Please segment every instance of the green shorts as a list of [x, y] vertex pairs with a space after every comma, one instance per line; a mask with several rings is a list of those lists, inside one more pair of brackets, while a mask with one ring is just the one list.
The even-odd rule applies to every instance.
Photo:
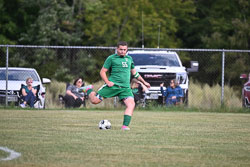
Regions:
[[118, 96], [120, 100], [125, 99], [123, 98], [134, 97], [131, 89], [130, 88], [126, 88], [120, 87], [116, 85], [115, 85], [111, 87], [106, 86], [108, 85], [104, 85], [103, 87], [99, 89], [97, 93], [102, 96], [102, 97], [107, 98]]

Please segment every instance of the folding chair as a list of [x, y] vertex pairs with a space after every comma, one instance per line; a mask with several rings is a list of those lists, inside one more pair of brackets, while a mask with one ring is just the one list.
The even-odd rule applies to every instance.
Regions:
[[[42, 108], [40, 107], [41, 105], [41, 101], [39, 96], [40, 86], [41, 85], [34, 86], [37, 88], [37, 89], [35, 102], [34, 100], [34, 106], [37, 106], [37, 108]], [[25, 85], [23, 84], [21, 84], [21, 87], [18, 94], [18, 103], [19, 105], [23, 103], [24, 101], [24, 96], [22, 94], [22, 90]], [[26, 104], [31, 105], [29, 103]]]
[[[65, 95], [60, 94], [58, 95], [60, 103], [63, 104], [66, 108], [65, 104], [66, 105], [65, 99]], [[84, 94], [84, 99], [82, 104], [85, 108], [86, 106], [86, 99], [88, 99], [88, 98], [87, 94]], [[71, 83], [66, 83], [66, 92], [67, 90], [67, 89], [70, 84]], [[84, 82], [83, 85], [81, 86], [84, 86]]]

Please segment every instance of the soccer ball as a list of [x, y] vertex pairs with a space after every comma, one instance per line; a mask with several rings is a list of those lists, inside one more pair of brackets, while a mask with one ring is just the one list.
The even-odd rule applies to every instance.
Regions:
[[101, 120], [99, 123], [99, 129], [106, 130], [107, 129], [111, 129], [111, 123], [107, 120]]

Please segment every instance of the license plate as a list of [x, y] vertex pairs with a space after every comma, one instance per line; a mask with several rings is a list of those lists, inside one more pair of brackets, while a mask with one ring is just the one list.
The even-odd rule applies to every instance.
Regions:
[[150, 99], [158, 99], [158, 94], [150, 94]]
[[18, 101], [16, 96], [8, 96], [8, 101], [14, 101], [14, 102]]

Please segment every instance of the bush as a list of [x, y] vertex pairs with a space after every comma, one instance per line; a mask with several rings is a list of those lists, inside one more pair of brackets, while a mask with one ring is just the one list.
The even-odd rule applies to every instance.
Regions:
[[[210, 86], [207, 84], [202, 85], [202, 84], [195, 82], [191, 81], [190, 83], [189, 94], [189, 107], [193, 107], [197, 108], [208, 109], [220, 108], [221, 106], [221, 87], [219, 84], [213, 85], [215, 86]], [[241, 106], [241, 98], [237, 96], [237, 92], [235, 92], [232, 88], [227, 85], [225, 85], [224, 90], [224, 106], [228, 108], [240, 108]]]

